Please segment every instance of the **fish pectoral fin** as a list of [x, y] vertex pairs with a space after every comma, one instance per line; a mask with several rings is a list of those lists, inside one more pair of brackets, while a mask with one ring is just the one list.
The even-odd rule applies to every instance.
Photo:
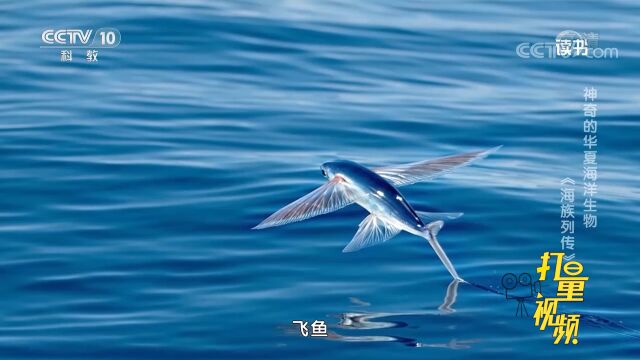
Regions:
[[471, 152], [460, 154], [429, 160], [399, 165], [374, 168], [373, 170], [395, 186], [402, 186], [430, 180], [448, 173], [457, 168], [465, 166], [484, 158], [500, 149], [501, 145], [488, 150]]
[[335, 211], [353, 203], [352, 193], [346, 185], [343, 178], [337, 176], [332, 179], [308, 194], [289, 204], [267, 218], [252, 229], [260, 229], [288, 224], [294, 222], [305, 220], [320, 215]]
[[398, 234], [401, 230], [401, 229], [389, 223], [384, 221], [375, 215], [370, 213], [359, 225], [358, 230], [351, 241], [343, 250], [343, 252], [353, 252], [358, 251], [364, 248], [374, 246], [382, 243]]
[[433, 212], [415, 211], [419, 216], [425, 223], [429, 223], [435, 221], [441, 220], [444, 221], [453, 220], [459, 218], [464, 214], [461, 212]]

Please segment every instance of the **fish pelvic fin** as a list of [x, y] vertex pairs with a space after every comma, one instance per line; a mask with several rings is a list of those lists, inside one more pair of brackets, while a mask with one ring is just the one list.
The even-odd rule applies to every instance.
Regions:
[[390, 239], [399, 233], [401, 229], [373, 214], [369, 214], [359, 225], [358, 230], [351, 241], [341, 252], [355, 252], [367, 247], [378, 245]]
[[441, 261], [454, 279], [460, 282], [467, 282], [459, 276], [455, 268], [442, 247], [437, 240], [437, 236], [444, 224], [443, 220], [438, 220], [432, 222], [428, 224], [423, 232], [423, 236], [428, 242], [431, 246]]

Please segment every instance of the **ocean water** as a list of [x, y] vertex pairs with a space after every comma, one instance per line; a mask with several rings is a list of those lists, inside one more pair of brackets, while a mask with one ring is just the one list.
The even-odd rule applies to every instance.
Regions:
[[[284, 359], [400, 358], [415, 359], [474, 359], [572, 357], [578, 359], [631, 359], [640, 357], [640, 298], [638, 224], [640, 213], [638, 126], [640, 58], [638, 4], [632, 1], [531, 2], [309, 1], [104, 1], [59, 1], [7, 1], [0, 3], [0, 139], [2, 146], [0, 181], [0, 357], [8, 359]], [[465, 212], [464, 217], [446, 224], [438, 237], [462, 276], [472, 283], [449, 287], [450, 277], [424, 239], [404, 233], [379, 246], [343, 255], [342, 251], [367, 213], [356, 205], [303, 222], [261, 231], [249, 230], [274, 211], [324, 183], [318, 166], [327, 160], [348, 159], [370, 166], [410, 162], [503, 145], [501, 150], [487, 159], [434, 180], [401, 189], [408, 200], [418, 210]], [[560, 179], [571, 177], [582, 183], [583, 89], [589, 85], [598, 88], [599, 226], [588, 231], [576, 220], [576, 256], [589, 276], [584, 301], [561, 309], [583, 313], [578, 346], [553, 345], [551, 331], [539, 332], [531, 318], [515, 317], [516, 304], [499, 293], [503, 273], [535, 272], [543, 252], [560, 250]], [[81, 50], [75, 50], [73, 63], [61, 63], [59, 49], [40, 49], [43, 29], [115, 27], [123, 36], [119, 48], [99, 50], [98, 63], [87, 63]], [[618, 59], [524, 59], [514, 51], [520, 42], [552, 42], [562, 30], [599, 33], [599, 46], [619, 49]], [[291, 322], [325, 320], [330, 337], [302, 337]]]

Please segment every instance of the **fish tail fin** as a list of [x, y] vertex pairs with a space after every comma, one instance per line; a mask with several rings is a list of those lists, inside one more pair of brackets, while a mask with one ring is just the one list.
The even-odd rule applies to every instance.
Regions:
[[422, 232], [423, 237], [427, 240], [435, 252], [446, 268], [455, 280], [462, 282], [467, 282], [459, 276], [452, 263], [446, 254], [444, 250], [437, 240], [437, 235], [441, 229], [444, 224], [443, 220], [438, 220], [427, 224], [426, 229]]

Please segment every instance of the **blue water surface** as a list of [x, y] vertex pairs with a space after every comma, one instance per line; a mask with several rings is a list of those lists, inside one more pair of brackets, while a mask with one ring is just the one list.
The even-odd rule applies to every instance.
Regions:
[[[499, 2], [413, 1], [96, 1], [42, 0], [0, 2], [0, 137], [2, 152], [0, 178], [0, 357], [8, 359], [344, 359], [479, 359], [520, 358], [631, 359], [640, 357], [640, 299], [638, 221], [640, 214], [638, 119], [640, 67], [640, 6], [634, 1]], [[450, 276], [424, 240], [404, 232], [383, 245], [343, 255], [342, 251], [367, 213], [356, 205], [304, 222], [261, 231], [249, 230], [273, 212], [323, 183], [319, 165], [339, 157], [372, 166], [410, 162], [505, 145], [488, 159], [430, 182], [401, 188], [408, 201], [418, 210], [465, 212], [461, 219], [447, 223], [438, 237], [462, 276], [473, 283], [449, 287]], [[531, 318], [515, 318], [516, 303], [504, 300], [499, 281], [504, 273], [535, 272], [541, 252], [560, 250], [560, 180], [567, 176], [577, 180], [576, 254], [589, 277], [583, 303], [562, 305], [563, 312], [583, 312], [578, 346], [552, 345], [552, 330], [538, 331]], [[583, 89], [588, 85], [598, 88], [598, 229], [586, 231], [582, 225]], [[618, 59], [524, 59], [514, 51], [520, 42], [552, 42], [562, 30], [599, 33], [599, 46], [619, 49]], [[123, 36], [119, 48], [99, 50], [98, 63], [87, 63], [82, 50], [75, 49], [72, 63], [60, 62], [60, 49], [41, 49], [43, 29], [94, 29], [116, 27]], [[290, 322], [326, 320], [328, 338], [302, 337]]]

